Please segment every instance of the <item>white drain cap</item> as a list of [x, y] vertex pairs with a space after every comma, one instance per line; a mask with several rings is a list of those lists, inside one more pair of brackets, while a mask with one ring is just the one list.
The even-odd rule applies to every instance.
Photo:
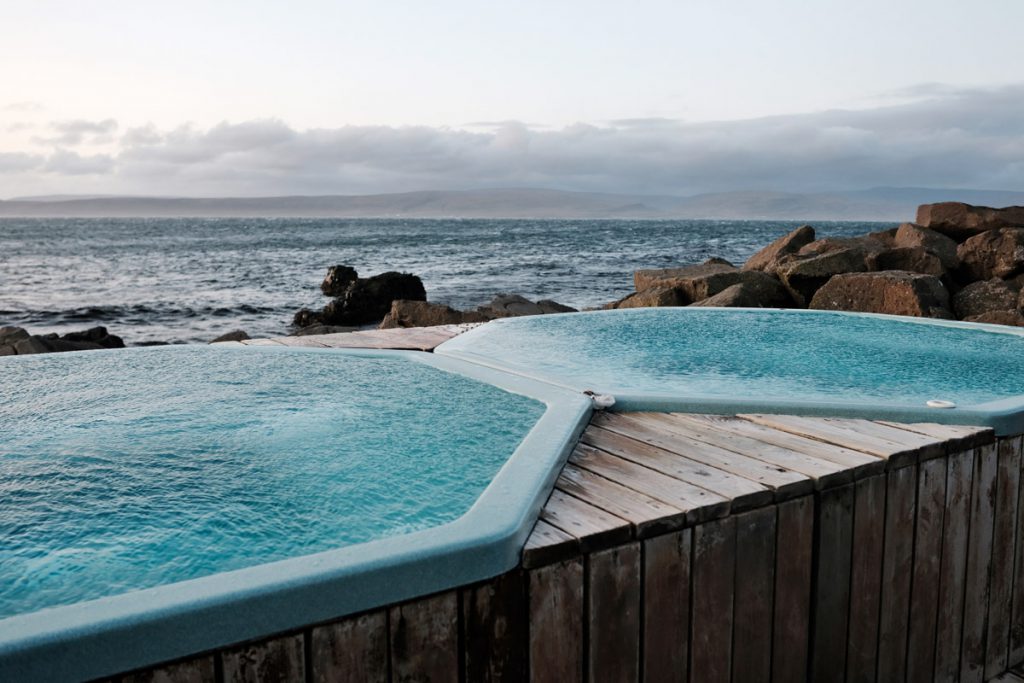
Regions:
[[926, 405], [931, 408], [944, 409], [951, 409], [956, 408], [956, 403], [948, 400], [933, 399], [927, 401]]

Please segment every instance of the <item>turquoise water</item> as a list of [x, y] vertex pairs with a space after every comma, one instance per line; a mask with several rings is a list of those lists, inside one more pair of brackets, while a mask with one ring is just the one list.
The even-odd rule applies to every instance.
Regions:
[[663, 308], [512, 319], [488, 325], [443, 344], [438, 353], [458, 355], [468, 353], [493, 365], [579, 388], [616, 393], [664, 393], [686, 398], [703, 397], [743, 400], [804, 400], [922, 407], [930, 399], [952, 400], [963, 407], [1024, 394], [1024, 336], [901, 321], [897, 319], [820, 313], [773, 311], [727, 311], [690, 308]]
[[539, 402], [411, 361], [314, 352], [181, 347], [161, 349], [63, 354], [0, 360], [0, 618], [322, 551], [443, 524], [465, 514], [545, 410]]

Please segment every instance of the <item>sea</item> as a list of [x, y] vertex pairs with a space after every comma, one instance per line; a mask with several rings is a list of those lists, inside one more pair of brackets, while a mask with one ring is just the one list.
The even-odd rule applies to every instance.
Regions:
[[33, 333], [68, 332], [102, 325], [129, 344], [206, 342], [226, 332], [241, 328], [254, 337], [288, 335], [293, 314], [301, 307], [319, 308], [327, 302], [318, 287], [329, 265], [351, 265], [364, 277], [390, 270], [414, 273], [423, 280], [429, 300], [464, 309], [486, 304], [497, 293], [516, 293], [534, 300], [546, 298], [581, 309], [619, 299], [632, 291], [633, 270], [695, 264], [715, 256], [739, 264], [764, 245], [800, 225], [812, 224], [820, 236], [849, 236], [896, 225], [865, 222], [693, 220], [385, 219], [1, 219], [0, 224], [0, 325], [21, 325]]

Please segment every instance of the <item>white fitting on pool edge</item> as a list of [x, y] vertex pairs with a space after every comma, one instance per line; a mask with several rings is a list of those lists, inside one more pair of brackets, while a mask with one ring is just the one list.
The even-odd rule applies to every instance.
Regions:
[[926, 401], [926, 406], [930, 408], [943, 409], [952, 409], [957, 407], [955, 402], [946, 400], [934, 399]]

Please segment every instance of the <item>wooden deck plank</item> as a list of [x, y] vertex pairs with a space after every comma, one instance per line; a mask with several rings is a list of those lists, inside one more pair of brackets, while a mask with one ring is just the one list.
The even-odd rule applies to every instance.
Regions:
[[1014, 561], [1021, 463], [1021, 437], [1001, 439], [997, 446], [997, 480], [990, 595], [989, 602], [985, 676], [989, 679], [1009, 667], [1009, 650]]
[[821, 482], [823, 487], [852, 481], [853, 475], [851, 470], [833, 462], [823, 460], [735, 433], [703, 425], [684, 422], [669, 414], [649, 413], [632, 413], [629, 417], [643, 423], [661, 427], [674, 434], [691, 442], [697, 442], [724, 452], [755, 458], [775, 466], [803, 474]]
[[1018, 502], [1017, 525], [1015, 540], [1015, 555], [1013, 579], [1009, 651], [1008, 660], [1011, 665], [1016, 666], [1024, 662], [1024, 477], [1022, 477], [1018, 488]]
[[692, 530], [684, 530], [646, 539], [643, 545], [644, 596], [643, 625], [644, 642], [643, 653], [643, 683], [665, 683], [686, 682], [688, 659]]
[[639, 543], [631, 543], [591, 554], [587, 558], [587, 589], [586, 593], [587, 611], [587, 680], [593, 682], [622, 682], [639, 681], [640, 666], [641, 574], [641, 554]]
[[636, 538], [644, 538], [679, 529], [686, 525], [687, 512], [574, 465], [567, 462], [556, 482], [556, 488], [630, 522], [634, 526]]
[[939, 578], [943, 535], [943, 516], [945, 505], [947, 462], [946, 458], [938, 458], [922, 462], [919, 467], [911, 589], [907, 659], [907, 682], [931, 683], [934, 679], [934, 670], [938, 609]]
[[947, 460], [946, 493], [943, 520], [943, 545], [940, 565], [935, 668], [934, 677], [936, 682], [949, 683], [959, 680], [959, 673], [966, 577], [966, 568], [970, 522], [975, 451], [971, 450], [949, 456]]
[[511, 681], [527, 679], [528, 629], [527, 577], [524, 571], [516, 569], [482, 584], [461, 589], [463, 652], [465, 679], [472, 681]]
[[853, 471], [855, 478], [860, 478], [881, 472], [885, 467], [885, 460], [874, 455], [832, 444], [825, 444], [820, 441], [788, 432], [770, 428], [733, 416], [706, 415], [673, 413], [677, 419], [703, 424], [743, 435], [750, 438], [835, 463]]
[[772, 680], [778, 683], [801, 683], [807, 679], [807, 667], [810, 638], [810, 607], [813, 563], [814, 507], [813, 497], [805, 496], [777, 504], [777, 523], [774, 614], [773, 621], [773, 647]]
[[626, 542], [632, 537], [632, 528], [629, 522], [555, 489], [551, 494], [541, 513], [541, 519], [577, 539], [580, 548], [584, 553]]
[[855, 484], [853, 544], [851, 572], [850, 604], [846, 678], [848, 683], [871, 683], [876, 680], [881, 584], [886, 494], [886, 476], [882, 474], [862, 479]]
[[774, 492], [764, 485], [658, 447], [597, 426], [590, 426], [581, 437], [582, 443], [643, 465], [657, 469], [678, 479], [714, 492], [736, 502], [741, 509], [745, 504], [754, 505], [764, 504], [774, 499]]
[[447, 681], [457, 683], [459, 676], [458, 622], [459, 618], [457, 591], [447, 592], [391, 607], [389, 611], [391, 672], [394, 680], [427, 680], [440, 683]]
[[561, 561], [579, 555], [579, 542], [575, 537], [548, 523], [540, 518], [536, 523], [524, 546], [521, 563], [523, 567], [529, 569]]
[[886, 509], [878, 656], [878, 681], [904, 680], [906, 671], [908, 626], [913, 565], [914, 531], [917, 485], [917, 467], [906, 467], [889, 472], [887, 478]]
[[979, 682], [984, 679], [986, 625], [990, 588], [990, 577], [994, 524], [997, 471], [997, 449], [992, 445], [976, 449], [969, 538], [960, 669], [960, 680], [966, 683]]
[[936, 423], [903, 423], [881, 420], [876, 423], [914, 432], [947, 442], [949, 452], [958, 452], [995, 442], [994, 429], [987, 427], [963, 425], [948, 425]]
[[262, 681], [304, 681], [306, 675], [304, 651], [304, 640], [302, 634], [294, 634], [233, 648], [220, 653], [221, 669], [225, 683], [258, 683]]
[[690, 670], [691, 680], [709, 683], [729, 683], [731, 676], [736, 540], [734, 516], [698, 525], [694, 530], [694, 540], [692, 578], [692, 600]]
[[701, 443], [684, 441], [677, 435], [653, 428], [630, 419], [628, 415], [603, 412], [594, 416], [592, 424], [677, 454], [706, 465], [720, 469], [763, 485], [775, 491], [777, 500], [806, 494], [814, 490], [814, 480], [806, 475], [773, 465], [758, 459], [711, 447]]
[[710, 491], [692, 485], [655, 470], [580, 443], [570, 457], [569, 462], [579, 468], [587, 470], [675, 507], [686, 512], [688, 522], [694, 523], [727, 515], [730, 508], [730, 501], [724, 497]]
[[815, 528], [815, 545], [818, 555], [815, 580], [815, 593], [810, 678], [814, 680], [842, 680], [846, 666], [846, 659], [853, 521], [854, 484], [824, 490], [819, 497], [818, 523]]
[[164, 664], [155, 668], [129, 673], [106, 680], [102, 683], [216, 683], [216, 667], [214, 655], [206, 655], [180, 661]]
[[806, 436], [852, 449], [867, 452], [887, 459], [889, 468], [897, 468], [918, 462], [924, 444], [933, 444], [930, 440], [926, 442], [916, 438], [909, 432], [903, 432], [899, 440], [894, 440], [890, 434], [879, 435], [874, 427], [882, 427], [867, 420], [840, 420], [832, 418], [813, 418], [783, 415], [750, 414], [738, 416], [755, 423]]
[[736, 546], [734, 644], [732, 671], [732, 683], [757, 683], [771, 678], [773, 605], [774, 595], [776, 535], [776, 507], [770, 506], [736, 515]]
[[529, 572], [529, 680], [534, 683], [570, 683], [583, 681], [583, 659], [584, 570], [582, 557], [571, 560], [550, 565]]
[[311, 632], [310, 643], [311, 647], [310, 664], [312, 679], [315, 683], [324, 683], [341, 680], [357, 680], [369, 683], [386, 683], [388, 675], [388, 663], [387, 644], [388, 638], [387, 615], [384, 610], [378, 610], [326, 625], [314, 627]]

